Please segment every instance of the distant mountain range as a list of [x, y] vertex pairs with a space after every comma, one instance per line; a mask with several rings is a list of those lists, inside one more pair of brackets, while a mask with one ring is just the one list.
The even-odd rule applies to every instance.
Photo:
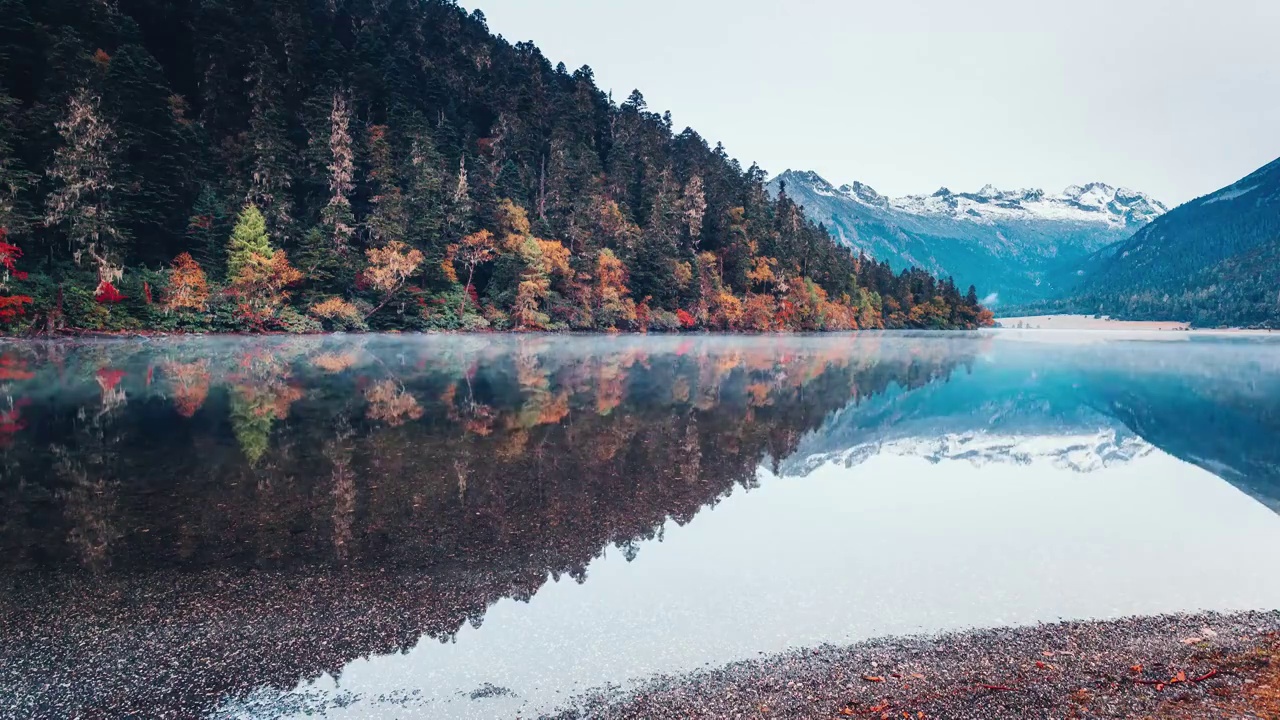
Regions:
[[1144, 193], [1094, 182], [1050, 195], [1040, 190], [1003, 191], [989, 185], [974, 193], [956, 193], [944, 188], [932, 194], [889, 199], [861, 182], [836, 187], [813, 172], [786, 171], [768, 186], [775, 195], [783, 190], [840, 243], [900, 268], [917, 266], [939, 275], [953, 275], [960, 286], [975, 283], [990, 295], [984, 300], [1001, 315], [1080, 313], [1107, 315], [1123, 319], [1188, 321], [1197, 326], [1239, 326], [1280, 328], [1280, 160], [1276, 160], [1237, 182], [1171, 210]]
[[1129, 236], [1168, 210], [1163, 204], [1144, 193], [1096, 182], [1071, 186], [1054, 195], [1038, 189], [1000, 190], [990, 184], [973, 193], [940, 189], [933, 194], [888, 198], [860, 181], [838, 187], [813, 172], [788, 170], [772, 180], [768, 189], [775, 195], [782, 191], [805, 208], [811, 219], [823, 223], [835, 239], [854, 250], [888, 262], [897, 270], [913, 265], [941, 275], [953, 275], [960, 284], [974, 283], [991, 294], [986, 300], [996, 306], [1060, 297], [1075, 286], [1078, 266], [1093, 254]]

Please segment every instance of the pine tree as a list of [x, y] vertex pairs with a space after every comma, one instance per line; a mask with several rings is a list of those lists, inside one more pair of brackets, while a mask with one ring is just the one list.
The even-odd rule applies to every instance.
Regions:
[[322, 214], [336, 253], [346, 253], [355, 230], [355, 220], [350, 199], [354, 187], [355, 165], [354, 149], [350, 131], [351, 115], [346, 98], [339, 92], [334, 92], [329, 119], [329, 130], [328, 144], [330, 159], [328, 166], [330, 198]]
[[118, 223], [113, 202], [116, 185], [113, 177], [112, 152], [115, 134], [99, 113], [99, 99], [85, 87], [70, 99], [67, 117], [57, 125], [63, 144], [56, 152], [53, 165], [47, 172], [55, 185], [46, 202], [45, 223], [50, 226], [63, 226], [76, 262], [92, 261], [98, 271], [100, 283], [110, 283], [119, 279], [122, 269], [120, 256], [127, 236]]
[[369, 181], [373, 196], [369, 199], [372, 209], [365, 221], [365, 227], [372, 247], [381, 247], [392, 241], [407, 241], [410, 221], [405, 195], [398, 184], [399, 174], [394, 160], [387, 126], [375, 125], [368, 130]]
[[265, 218], [259, 209], [251, 203], [241, 212], [228, 244], [228, 254], [227, 267], [228, 277], [233, 279], [240, 275], [244, 269], [252, 264], [254, 254], [269, 261], [273, 256], [273, 250], [270, 244]]
[[264, 51], [260, 51], [252, 66], [250, 99], [251, 105], [247, 152], [247, 163], [251, 170], [251, 180], [245, 199], [247, 203], [257, 206], [270, 221], [272, 232], [287, 233], [293, 226], [293, 204], [289, 194], [294, 182], [290, 159], [297, 154], [288, 142], [285, 118], [280, 105], [279, 72]]
[[18, 102], [4, 92], [4, 88], [0, 84], [0, 228], [6, 228], [10, 234], [16, 237], [24, 234], [29, 225], [29, 211], [25, 203], [24, 193], [30, 185], [32, 179], [20, 160], [14, 154], [14, 142], [18, 141], [17, 127]]

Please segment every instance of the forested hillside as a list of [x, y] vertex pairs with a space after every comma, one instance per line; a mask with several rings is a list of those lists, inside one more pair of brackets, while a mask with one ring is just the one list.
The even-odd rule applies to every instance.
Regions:
[[745, 168], [691, 130], [675, 133], [669, 116], [651, 112], [638, 91], [619, 104], [595, 86], [589, 66], [572, 71], [546, 59], [532, 43], [512, 44], [489, 33], [484, 17], [443, 0], [0, 0], [0, 224], [8, 233], [0, 242], [0, 327], [10, 332], [63, 330], [312, 331], [339, 329], [619, 329], [827, 330], [882, 327], [972, 327], [990, 320], [976, 296], [920, 271], [898, 273], [837, 246], [785, 196], [770, 199], [760, 167]]
[[1159, 218], [1127, 240], [1104, 249], [1080, 266], [1081, 288], [1068, 299], [1017, 308], [1013, 313], [1080, 312], [1104, 314], [1128, 319], [1188, 321], [1198, 326], [1280, 327], [1280, 162], [1276, 160], [1228, 187], [1185, 204]]

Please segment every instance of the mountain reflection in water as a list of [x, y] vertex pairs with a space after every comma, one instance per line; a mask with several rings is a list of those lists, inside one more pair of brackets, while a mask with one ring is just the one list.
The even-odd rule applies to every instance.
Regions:
[[[1244, 543], [1280, 543], [1280, 518], [1230, 486], [1280, 509], [1280, 345], [1234, 342], [1031, 344], [991, 335], [884, 335], [830, 337], [413, 337], [219, 339], [0, 344], [0, 689], [0, 715], [257, 715], [268, 717], [319, 709], [361, 717], [381, 702], [397, 716], [489, 716], [561, 701], [573, 690], [803, 645], [903, 632], [1139, 612], [1280, 605], [1280, 584], [1220, 551]], [[1195, 522], [1177, 574], [1134, 572], [1115, 552], [1184, 537]]]

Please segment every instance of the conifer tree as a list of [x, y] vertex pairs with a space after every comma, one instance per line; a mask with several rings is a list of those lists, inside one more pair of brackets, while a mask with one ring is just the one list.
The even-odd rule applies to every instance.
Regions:
[[256, 205], [248, 204], [239, 216], [228, 245], [228, 278], [235, 278], [253, 262], [252, 256], [256, 255], [267, 260], [272, 258], [273, 250], [270, 244], [265, 218]]
[[15, 237], [23, 234], [29, 225], [29, 216], [24, 200], [24, 194], [31, 182], [31, 177], [21, 162], [14, 154], [13, 139], [17, 138], [17, 101], [5, 93], [3, 86], [0, 86], [0, 228], [4, 228]]
[[117, 281], [122, 271], [119, 255], [127, 236], [118, 223], [113, 202], [116, 185], [113, 177], [112, 154], [114, 134], [99, 112], [99, 99], [85, 87], [70, 99], [67, 117], [56, 125], [64, 144], [56, 151], [53, 164], [47, 172], [55, 186], [46, 201], [45, 224], [63, 227], [76, 263], [91, 261], [98, 272], [100, 284]]
[[268, 220], [274, 233], [288, 232], [293, 223], [293, 206], [290, 196], [293, 179], [290, 160], [296, 153], [288, 143], [286, 122], [280, 106], [279, 72], [263, 50], [252, 63], [251, 88], [249, 95], [251, 110], [248, 133], [247, 162], [251, 170], [250, 182], [245, 201], [258, 207]]
[[330, 159], [328, 166], [330, 198], [322, 214], [336, 252], [343, 253], [347, 250], [355, 230], [355, 221], [350, 198], [354, 186], [355, 166], [354, 149], [350, 131], [351, 115], [346, 98], [339, 92], [334, 92], [329, 119], [330, 130], [328, 140]]

